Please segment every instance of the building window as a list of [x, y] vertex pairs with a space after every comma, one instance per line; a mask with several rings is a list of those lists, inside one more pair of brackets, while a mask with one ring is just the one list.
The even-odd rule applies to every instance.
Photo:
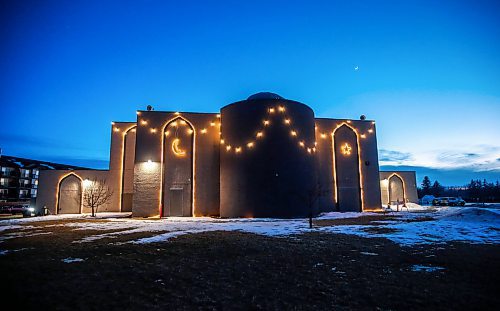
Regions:
[[28, 190], [20, 190], [19, 193], [19, 198], [24, 198], [28, 197]]
[[33, 172], [33, 175], [37, 178], [39, 174], [39, 170], [37, 169], [33, 169], [32, 174]]
[[26, 177], [24, 178], [30, 177], [30, 170], [26, 169], [21, 169], [21, 177]]
[[0, 178], [0, 185], [3, 186], [8, 186], [8, 179], [6, 178]]
[[35, 189], [31, 189], [31, 197], [33, 198], [37, 196], [37, 190]]

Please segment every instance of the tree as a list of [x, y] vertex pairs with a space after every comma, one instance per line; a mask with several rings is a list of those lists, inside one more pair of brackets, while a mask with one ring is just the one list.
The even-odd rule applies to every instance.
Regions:
[[443, 192], [444, 188], [440, 183], [436, 180], [433, 184], [431, 188], [431, 191], [434, 196], [438, 197]]
[[421, 184], [422, 188], [422, 196], [430, 194], [431, 188], [431, 181], [429, 177], [428, 176], [424, 176], [423, 180]]
[[83, 205], [91, 209], [92, 217], [94, 217], [99, 207], [109, 202], [113, 194], [113, 192], [107, 184], [106, 179], [94, 179], [90, 180], [86, 179], [84, 182], [83, 197]]

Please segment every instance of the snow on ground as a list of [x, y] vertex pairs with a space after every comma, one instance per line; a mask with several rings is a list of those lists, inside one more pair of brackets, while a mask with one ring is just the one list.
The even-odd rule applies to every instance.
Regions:
[[73, 258], [69, 257], [61, 260], [61, 261], [65, 263], [83, 262], [85, 260], [81, 258]]
[[[132, 241], [129, 243], [148, 243], [166, 241], [181, 235], [211, 231], [238, 231], [273, 236], [286, 236], [308, 232], [317, 232], [351, 234], [368, 238], [373, 237], [386, 238], [402, 245], [409, 245], [425, 243], [443, 243], [451, 241], [462, 241], [472, 243], [500, 243], [500, 210], [492, 208], [460, 207], [426, 208], [415, 204], [409, 206], [409, 210], [387, 213], [396, 220], [385, 220], [374, 222], [369, 225], [337, 225], [309, 228], [308, 219], [226, 219], [203, 217], [190, 218], [186, 217], [172, 217], [160, 219], [143, 219], [123, 218], [131, 215], [127, 213], [119, 214], [113, 213], [99, 214], [99, 218], [105, 218], [109, 221], [101, 222], [86, 221], [72, 222], [72, 220], [91, 218], [87, 215], [70, 215], [50, 216], [4, 221], [0, 222], [0, 232], [10, 229], [18, 229], [22, 225], [34, 221], [67, 219], [68, 222], [60, 224], [48, 224], [44, 227], [59, 226], [66, 226], [76, 230], [116, 231], [90, 235], [73, 243], [86, 243], [106, 238], [113, 238], [124, 235], [142, 232], [151, 232], [153, 236]], [[353, 218], [365, 216], [382, 215], [378, 213], [339, 213], [333, 212], [320, 215], [317, 219], [334, 219]], [[0, 243], [4, 239], [39, 233], [22, 231], [20, 236], [18, 232], [0, 236]], [[433, 218], [427, 221], [415, 221], [422, 217]]]

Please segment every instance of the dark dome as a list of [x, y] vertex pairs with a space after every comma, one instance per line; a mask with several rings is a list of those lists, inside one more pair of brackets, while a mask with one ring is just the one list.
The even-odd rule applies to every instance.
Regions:
[[259, 92], [248, 97], [247, 100], [254, 100], [271, 99], [284, 99], [284, 98], [277, 94], [270, 92]]

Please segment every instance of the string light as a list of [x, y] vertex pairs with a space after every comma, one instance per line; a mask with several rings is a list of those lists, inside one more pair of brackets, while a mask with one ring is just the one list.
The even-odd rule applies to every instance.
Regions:
[[285, 111], [285, 107], [283, 106], [279, 106], [279, 110], [280, 112], [284, 112]]
[[136, 111], [136, 115], [141, 115], [141, 112], [140, 111]]
[[149, 123], [145, 120], [142, 120], [140, 121], [141, 125], [146, 125]]
[[230, 151], [232, 147], [230, 146], [232, 145], [227, 145], [226, 147], [226, 151]]
[[178, 125], [177, 121], [175, 121], [171, 123], [171, 126], [177, 127]]
[[217, 118], [221, 118], [221, 115], [219, 114], [216, 115]]
[[274, 113], [275, 111], [275, 109], [273, 108], [269, 108], [269, 113]]
[[193, 132], [193, 130], [189, 128], [188, 128], [186, 132], [187, 132], [187, 134], [191, 135]]
[[167, 130], [165, 133], [165, 136], [169, 136], [170, 135], [170, 131]]
[[200, 132], [203, 134], [207, 133], [207, 129], [205, 128], [203, 128]]
[[187, 123], [183, 120], [181, 120], [178, 122], [182, 125], [185, 125]]
[[294, 130], [292, 130], [291, 133], [292, 136], [297, 136], [297, 132]]
[[116, 122], [111, 122], [111, 125], [114, 125], [115, 123]]
[[247, 147], [251, 148], [255, 145], [254, 144], [253, 142], [249, 142], [248, 144], [247, 142]]
[[321, 136], [322, 139], [326, 139], [327, 138], [327, 134], [326, 133], [322, 133]]
[[351, 120], [348, 120], [345, 122], [350, 123], [351, 123]]
[[220, 141], [220, 145], [221, 143], [222, 145], [225, 143], [224, 139], [221, 139]]
[[265, 126], [269, 125], [270, 124], [269, 120], [264, 120], [263, 122]]
[[361, 134], [360, 137], [362, 138], [366, 138], [366, 135], [365, 134]]
[[300, 141], [299, 144], [302, 148], [303, 147], [305, 146], [305, 143], [302, 141]]
[[373, 133], [373, 129], [369, 129], [368, 131], [369, 133]]
[[264, 132], [260, 131], [258, 133], [257, 131], [256, 137], [259, 138], [263, 137], [263, 133]]
[[120, 130], [119, 128], [115, 127], [114, 126], [114, 131], [117, 132], [121, 131]]
[[211, 122], [210, 125], [211, 127], [212, 125], [212, 127], [216, 125], [216, 123], [215, 122]]
[[291, 120], [290, 122], [290, 119], [286, 119], [284, 120], [285, 124], [290, 124]]
[[240, 153], [241, 151], [241, 147], [236, 147], [235, 150], [236, 153]]
[[157, 132], [156, 128], [151, 128], [150, 131], [152, 133], [156, 133]]

